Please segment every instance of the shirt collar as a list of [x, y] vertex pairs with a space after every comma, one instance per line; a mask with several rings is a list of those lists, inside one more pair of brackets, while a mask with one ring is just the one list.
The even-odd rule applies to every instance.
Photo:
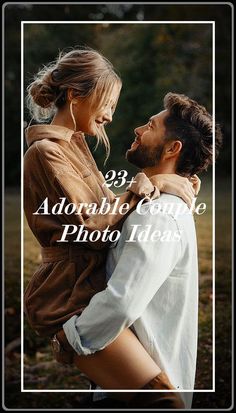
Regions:
[[85, 135], [81, 132], [76, 132], [66, 127], [57, 125], [48, 124], [45, 124], [41, 125], [33, 125], [26, 128], [25, 133], [26, 140], [28, 147], [34, 142], [38, 140], [41, 140], [46, 138], [49, 139], [58, 139], [70, 142], [72, 135]]

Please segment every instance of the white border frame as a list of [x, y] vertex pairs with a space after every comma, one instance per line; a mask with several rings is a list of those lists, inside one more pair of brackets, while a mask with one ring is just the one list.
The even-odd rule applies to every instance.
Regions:
[[[213, 154], [212, 177], [212, 331], [212, 377], [213, 389], [198, 389], [190, 390], [176, 389], [175, 392], [203, 393], [204, 392], [210, 393], [215, 391], [215, 21], [105, 21], [99, 21], [21, 21], [21, 393], [60, 392], [70, 393], [77, 392], [81, 393], [100, 392], [104, 393], [115, 392], [159, 392], [159, 390], [132, 390], [113, 390], [95, 389], [91, 390], [85, 389], [41, 389], [43, 390], [35, 389], [24, 389], [23, 385], [24, 381], [24, 316], [23, 305], [24, 257], [24, 241], [23, 186], [24, 182], [23, 179], [24, 129], [23, 125], [24, 119], [24, 60], [24, 25], [27, 24], [111, 24], [212, 24], [212, 106], [213, 128]], [[170, 390], [165, 390], [165, 392], [173, 392]], [[201, 3], [204, 4], [213, 4], [211, 3]], [[76, 4], [74, 3], [66, 3], [69, 4]], [[86, 4], [90, 3], [82, 3]]]

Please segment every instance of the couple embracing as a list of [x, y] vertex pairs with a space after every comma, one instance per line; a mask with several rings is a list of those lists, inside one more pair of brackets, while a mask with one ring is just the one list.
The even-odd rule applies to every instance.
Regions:
[[[180, 390], [193, 390], [196, 370], [198, 320], [198, 270], [197, 247], [193, 213], [189, 213], [192, 203], [200, 188], [200, 181], [197, 175], [212, 163], [213, 153], [212, 135], [213, 125], [212, 118], [205, 108], [185, 95], [167, 92], [160, 111], [134, 130], [135, 138], [126, 155], [127, 160], [140, 169], [123, 194], [115, 195], [105, 184], [105, 180], [98, 168], [86, 142], [85, 135], [93, 136], [104, 143], [108, 158], [110, 149], [109, 141], [104, 126], [112, 120], [122, 86], [121, 80], [108, 60], [95, 50], [84, 48], [60, 54], [57, 59], [39, 72], [27, 89], [27, 101], [32, 118], [42, 123], [27, 127], [26, 133], [27, 150], [24, 156], [24, 210], [29, 225], [41, 247], [42, 262], [30, 280], [25, 290], [24, 303], [26, 317], [36, 333], [50, 340], [55, 358], [58, 362], [75, 364], [99, 388], [110, 391], [100, 396], [121, 400], [125, 407], [166, 408], [180, 409], [191, 407], [192, 394]], [[118, 208], [119, 213], [91, 214], [82, 206], [78, 214], [34, 214], [46, 197], [51, 208], [62, 198], [76, 205], [96, 203], [99, 208], [104, 197], [109, 205], [126, 206], [126, 211]], [[65, 226], [83, 227], [90, 234], [94, 231], [120, 231], [120, 236], [115, 242], [99, 237], [76, 243], [76, 231], [68, 231], [65, 242], [59, 242]], [[217, 156], [222, 138], [220, 128], [216, 124], [215, 137]], [[150, 203], [159, 211], [155, 214], [150, 213]], [[150, 236], [146, 240], [142, 234], [148, 229]], [[175, 213], [182, 205], [184, 213]], [[111, 390], [121, 390], [112, 394]]]

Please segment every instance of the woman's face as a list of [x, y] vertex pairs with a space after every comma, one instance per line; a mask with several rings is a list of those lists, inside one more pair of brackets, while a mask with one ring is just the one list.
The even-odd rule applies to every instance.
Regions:
[[112, 117], [114, 113], [119, 96], [120, 92], [120, 85], [115, 84], [112, 91], [107, 100], [102, 108], [91, 108], [90, 99], [77, 98], [78, 103], [73, 104], [73, 114], [76, 121], [77, 131], [81, 131], [88, 135], [95, 136], [100, 128], [108, 123], [112, 122]]

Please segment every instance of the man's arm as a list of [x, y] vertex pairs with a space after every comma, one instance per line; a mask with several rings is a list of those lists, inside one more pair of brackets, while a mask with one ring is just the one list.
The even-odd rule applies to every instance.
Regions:
[[171, 273], [177, 262], [181, 253], [181, 241], [161, 241], [161, 239], [154, 241], [144, 242], [136, 240], [136, 242], [124, 242], [129, 239], [134, 225], [140, 225], [139, 232], [147, 229], [146, 225], [151, 225], [150, 234], [154, 231], [159, 230], [162, 235], [166, 231], [170, 231], [172, 236], [179, 230], [175, 220], [169, 215], [160, 213], [154, 216], [142, 216], [134, 212], [127, 220], [124, 225], [122, 232], [123, 250], [118, 262], [105, 290], [96, 294], [80, 316], [72, 316], [63, 326], [67, 338], [78, 354], [88, 355], [100, 350], [107, 346], [120, 334], [122, 330], [133, 324], [135, 320], [139, 318], [154, 296], [163, 283]]

